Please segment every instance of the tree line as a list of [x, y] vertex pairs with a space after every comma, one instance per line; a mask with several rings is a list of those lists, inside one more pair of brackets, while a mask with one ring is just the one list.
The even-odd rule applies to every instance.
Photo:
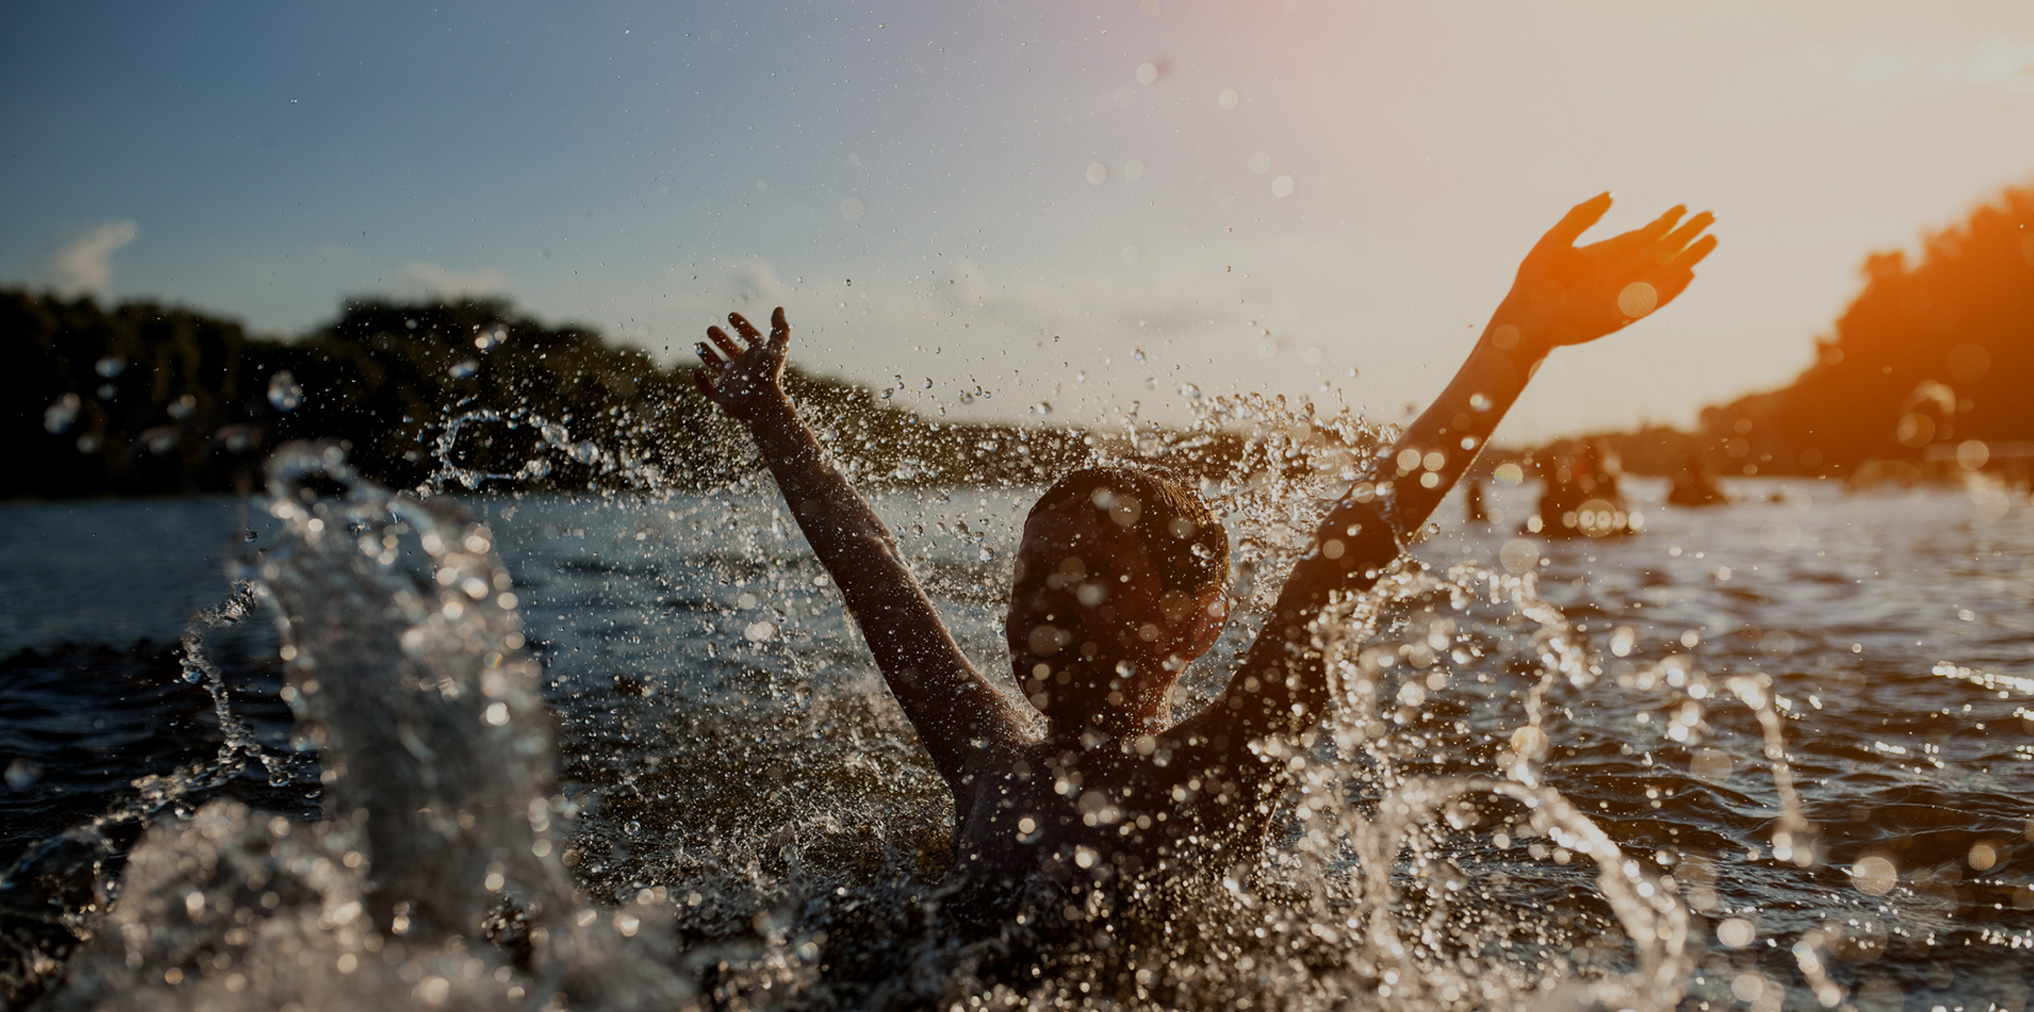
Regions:
[[[93, 300], [0, 289], [0, 344], [9, 367], [0, 378], [0, 417], [18, 464], [0, 472], [0, 497], [43, 497], [253, 490], [267, 452], [291, 439], [341, 440], [360, 473], [391, 487], [490, 491], [720, 488], [759, 467], [746, 437], [699, 394], [689, 366], [661, 366], [643, 350], [612, 344], [588, 327], [544, 325], [497, 299], [440, 302], [350, 301], [333, 322], [291, 341], [250, 335], [238, 323], [185, 308], [135, 301], [104, 309]], [[845, 470], [861, 483], [923, 485], [1042, 481], [1092, 457], [1097, 434], [1070, 428], [934, 421], [890, 405], [867, 388], [791, 368], [784, 384]], [[1245, 439], [1224, 434], [1164, 433], [1141, 455], [1194, 474], [1222, 474], [1249, 451]]]
[[1871, 253], [1863, 263], [1863, 286], [1827, 334], [1815, 340], [1816, 359], [1788, 385], [1703, 409], [1696, 433], [1658, 427], [1594, 436], [1620, 453], [1628, 470], [1666, 475], [1693, 459], [1724, 475], [1846, 476], [1885, 461], [1952, 459], [1956, 448], [1970, 442], [1989, 448], [1965, 459], [1999, 461], [2001, 444], [2034, 442], [2034, 327], [2034, 185], [2008, 189], [1972, 210], [1962, 222], [1925, 236], [1916, 257], [1902, 250]]
[[[266, 452], [292, 438], [340, 440], [361, 472], [394, 488], [566, 491], [721, 487], [759, 466], [745, 438], [699, 395], [689, 366], [662, 366], [641, 349], [612, 344], [588, 327], [544, 325], [496, 298], [450, 302], [348, 301], [334, 321], [292, 341], [252, 335], [232, 320], [146, 301], [103, 308], [95, 301], [0, 288], [0, 417], [18, 465], [0, 472], [0, 497], [251, 490]], [[1896, 250], [1867, 257], [1862, 290], [1816, 347], [1817, 359], [1789, 385], [1704, 409], [1697, 432], [1655, 426], [1588, 437], [1618, 454], [1629, 472], [1664, 475], [1696, 463], [1723, 474], [1846, 475], [1876, 460], [1937, 456], [1964, 444], [2034, 443], [2034, 263], [2034, 187], [2020, 187], [1978, 207], [1962, 223], [1925, 237], [1918, 258]], [[890, 405], [866, 387], [809, 374], [792, 367], [785, 384], [841, 464], [859, 482], [874, 484], [997, 484], [1041, 481], [1088, 459], [1112, 437], [1070, 428], [934, 421]], [[1272, 453], [1255, 434], [1154, 431], [1135, 455], [1195, 476], [1232, 477], [1239, 465], [1304, 468], [1310, 454]], [[1342, 444], [1370, 438], [1344, 426]]]

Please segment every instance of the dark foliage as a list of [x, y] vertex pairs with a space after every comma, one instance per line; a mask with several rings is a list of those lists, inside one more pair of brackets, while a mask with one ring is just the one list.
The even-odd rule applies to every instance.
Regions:
[[1845, 474], [1871, 458], [1917, 457], [1971, 439], [1991, 444], [2034, 440], [2034, 401], [2025, 392], [2034, 386], [2034, 187], [2020, 187], [1974, 210], [1964, 223], [1927, 237], [1917, 261], [1898, 251], [1873, 254], [1864, 263], [1865, 286], [1838, 321], [1834, 335], [1817, 342], [1817, 360], [1789, 386], [1703, 411], [1702, 430], [1724, 473]]
[[[497, 301], [416, 304], [350, 301], [334, 323], [293, 341], [251, 337], [236, 323], [184, 309], [137, 302], [103, 310], [95, 301], [0, 290], [0, 345], [10, 366], [0, 381], [5, 406], [0, 425], [26, 464], [0, 476], [0, 497], [250, 491], [265, 453], [286, 439], [342, 440], [360, 471], [391, 487], [496, 490], [700, 489], [720, 486], [760, 467], [745, 437], [698, 394], [689, 367], [662, 368], [642, 350], [614, 346], [584, 327], [548, 327]], [[785, 383], [844, 469], [858, 482], [877, 484], [1007, 483], [1039, 481], [1089, 458], [1095, 437], [1075, 430], [935, 422], [887, 405], [867, 388], [794, 371]], [[1204, 473], [1237, 456], [1241, 441], [1203, 441], [1187, 470]]]
[[2034, 401], [2023, 393], [2034, 386], [2034, 187], [2008, 189], [1994, 202], [1980, 206], [1960, 225], [1926, 237], [1918, 262], [1899, 251], [1872, 254], [1864, 263], [1865, 286], [1837, 322], [1834, 335], [1816, 341], [1817, 360], [1788, 386], [1703, 409], [1697, 433], [1657, 426], [1558, 440], [1532, 452], [1534, 460], [1549, 460], [1583, 441], [1616, 455], [1629, 473], [1666, 476], [1691, 467], [1725, 475], [1843, 476], [1872, 461], [1951, 461], [1957, 444], [1971, 439], [1986, 443], [1992, 466], [2022, 466], [2034, 448]]

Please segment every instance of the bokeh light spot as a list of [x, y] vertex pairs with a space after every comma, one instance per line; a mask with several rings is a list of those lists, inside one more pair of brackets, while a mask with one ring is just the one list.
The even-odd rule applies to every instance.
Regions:
[[1975, 871], [1989, 871], [1998, 861], [1998, 851], [1991, 843], [1981, 842], [1972, 846], [1968, 856], [1968, 863]]
[[1898, 882], [1898, 870], [1891, 860], [1881, 855], [1868, 855], [1858, 860], [1849, 871], [1854, 885], [1863, 894], [1874, 896], [1881, 896], [1891, 892]]
[[1650, 314], [1658, 306], [1658, 294], [1656, 289], [1647, 282], [1639, 281], [1625, 286], [1618, 295], [1617, 301], [1620, 312], [1628, 318], [1637, 319]]
[[1715, 748], [1703, 748], [1690, 757], [1690, 774], [1696, 778], [1712, 784], [1720, 784], [1728, 781], [1734, 769], [1734, 759], [1728, 752]]
[[1973, 343], [1965, 343], [1954, 346], [1947, 354], [1947, 366], [1950, 377], [1954, 382], [1964, 384], [1976, 383], [1988, 373], [1991, 362], [1988, 350], [1983, 346]]

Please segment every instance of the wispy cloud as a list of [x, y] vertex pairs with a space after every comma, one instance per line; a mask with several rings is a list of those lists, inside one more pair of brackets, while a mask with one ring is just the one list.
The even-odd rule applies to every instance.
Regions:
[[138, 236], [138, 224], [131, 220], [112, 220], [100, 224], [56, 250], [50, 258], [49, 268], [57, 292], [72, 297], [85, 294], [103, 294], [110, 288], [113, 277], [112, 254]]
[[2017, 42], [1994, 32], [1982, 40], [1974, 52], [1961, 66], [1963, 80], [1975, 85], [2034, 93], [2034, 41]]
[[1951, 46], [1938, 42], [1907, 43], [1872, 41], [1836, 46], [1815, 42], [1805, 44], [1798, 53], [1802, 63], [1818, 75], [1842, 82], [1858, 93], [1912, 82], [1917, 75], [1925, 75], [1932, 68], [1939, 80], [1979, 87], [2034, 93], [2034, 40], [2021, 42], [1994, 31], [1969, 47]]
[[487, 269], [457, 271], [431, 262], [411, 261], [406, 263], [387, 285], [395, 294], [409, 296], [419, 295], [453, 298], [499, 294], [507, 288], [507, 278], [501, 271]]

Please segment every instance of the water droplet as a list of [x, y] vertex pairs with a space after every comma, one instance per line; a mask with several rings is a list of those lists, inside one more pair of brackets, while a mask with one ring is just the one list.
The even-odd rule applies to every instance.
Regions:
[[454, 364], [448, 371], [452, 379], [464, 379], [472, 377], [477, 373], [480, 363], [475, 359], [467, 359]]
[[272, 376], [267, 392], [267, 400], [279, 411], [288, 412], [297, 408], [303, 401], [304, 391], [288, 370], [279, 370]]
[[26, 758], [15, 758], [8, 766], [4, 775], [5, 781], [10, 788], [16, 790], [25, 790], [39, 780], [43, 771], [40, 765]]
[[1131, 160], [1125, 164], [1123, 171], [1124, 177], [1128, 180], [1134, 181], [1142, 178], [1146, 171], [1146, 166], [1140, 160]]
[[1500, 551], [1500, 562], [1507, 571], [1513, 573], [1525, 573], [1538, 566], [1541, 558], [1537, 544], [1525, 539], [1515, 539], [1506, 543]]
[[1858, 860], [1850, 870], [1853, 885], [1861, 892], [1871, 896], [1881, 896], [1891, 892], [1898, 882], [1898, 869], [1889, 858], [1878, 855], [1868, 855]]
[[102, 378], [111, 379], [117, 377], [123, 373], [128, 363], [124, 356], [114, 355], [107, 355], [97, 360], [94, 366], [95, 372]]
[[1751, 922], [1742, 918], [1729, 918], [1719, 923], [1715, 930], [1717, 941], [1728, 948], [1743, 948], [1756, 939], [1757, 933]]
[[1159, 76], [1159, 68], [1155, 63], [1147, 62], [1137, 66], [1135, 74], [1138, 84], [1149, 85], [1155, 82]]
[[851, 196], [843, 200], [839, 206], [840, 215], [849, 222], [858, 221], [864, 214], [866, 209], [864, 203], [860, 198]]
[[1221, 109], [1228, 110], [1236, 108], [1240, 100], [1239, 94], [1233, 89], [1224, 89], [1217, 97], [1217, 104]]
[[1251, 155], [1248, 161], [1248, 165], [1251, 172], [1260, 174], [1267, 171], [1270, 167], [1271, 161], [1270, 154], [1263, 152], [1258, 152]]
[[1098, 162], [1090, 164], [1086, 169], [1085, 177], [1088, 182], [1095, 185], [1099, 185], [1107, 181], [1109, 174], [1108, 165]]
[[66, 393], [46, 408], [44, 416], [44, 426], [46, 431], [52, 434], [57, 434], [65, 431], [74, 423], [81, 408], [81, 399], [74, 393]]
[[1625, 286], [1619, 293], [1617, 301], [1620, 312], [1628, 318], [1636, 319], [1649, 315], [1658, 305], [1658, 294], [1655, 288], [1647, 282], [1639, 281]]
[[1275, 197], [1284, 198], [1291, 196], [1294, 191], [1294, 179], [1290, 176], [1279, 176], [1271, 183], [1271, 191]]

